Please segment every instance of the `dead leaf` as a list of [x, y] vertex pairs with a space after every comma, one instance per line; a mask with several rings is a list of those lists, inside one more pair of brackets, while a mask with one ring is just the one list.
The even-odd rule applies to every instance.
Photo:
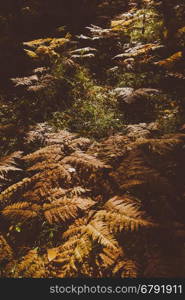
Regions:
[[56, 248], [50, 248], [52, 249], [47, 249], [47, 254], [49, 262], [55, 259], [58, 253], [58, 249]]

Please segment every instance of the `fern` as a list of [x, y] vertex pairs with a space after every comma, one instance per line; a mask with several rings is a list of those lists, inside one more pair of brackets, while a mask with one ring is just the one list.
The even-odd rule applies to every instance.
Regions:
[[108, 226], [110, 231], [113, 232], [121, 231], [123, 230], [127, 231], [128, 230], [133, 231], [138, 230], [139, 227], [147, 227], [154, 226], [154, 224], [145, 218], [143, 214], [135, 204], [135, 206], [131, 203], [126, 202], [129, 200], [119, 197], [114, 197], [106, 202], [104, 206], [104, 210], [101, 210], [95, 214], [95, 219], [104, 221], [107, 225]]
[[183, 57], [182, 52], [180, 51], [165, 59], [155, 63], [157, 65], [164, 68], [169, 69], [173, 68], [177, 63], [181, 62], [181, 61]]
[[7, 156], [1, 158], [0, 161], [0, 190], [4, 190], [3, 189], [7, 182], [9, 182], [10, 178], [8, 175], [11, 173], [19, 172], [22, 171], [20, 167], [18, 167], [18, 165], [17, 161], [22, 157], [22, 153], [21, 151], [17, 151]]
[[9, 244], [7, 242], [5, 238], [1, 235], [0, 236], [0, 262], [1, 264], [4, 260], [5, 261], [7, 262], [12, 260], [13, 258], [13, 250]]
[[46, 275], [46, 270], [44, 264], [43, 259], [38, 255], [37, 250], [30, 250], [22, 259], [17, 265], [15, 269], [14, 273], [12, 277], [17, 278], [44, 278]]
[[44, 212], [45, 216], [49, 223], [65, 223], [67, 220], [74, 219], [80, 214], [80, 211], [85, 211], [95, 204], [95, 202], [90, 199], [85, 199], [77, 197], [72, 197], [74, 198], [66, 198], [55, 200], [50, 204], [45, 204], [43, 208], [44, 208]]
[[0, 173], [2, 177], [3, 173], [5, 173], [9, 172], [11, 169], [11, 171], [15, 171], [20, 170], [20, 169], [16, 167], [16, 159], [17, 159], [21, 158], [22, 154], [22, 152], [18, 151], [19, 152], [15, 152], [5, 157], [1, 158], [0, 163]]
[[39, 206], [35, 206], [30, 204], [31, 203], [23, 202], [19, 202], [21, 203], [16, 203], [5, 207], [2, 211], [1, 213], [5, 218], [6, 219], [13, 221], [13, 223], [20, 222], [22, 222], [34, 219], [35, 218], [38, 216]]
[[76, 152], [68, 157], [68, 156], [63, 159], [62, 162], [66, 164], [70, 164], [76, 168], [81, 172], [79, 173], [84, 173], [98, 169], [109, 168], [111, 167], [103, 163], [97, 159], [92, 156], [85, 154], [81, 152]]

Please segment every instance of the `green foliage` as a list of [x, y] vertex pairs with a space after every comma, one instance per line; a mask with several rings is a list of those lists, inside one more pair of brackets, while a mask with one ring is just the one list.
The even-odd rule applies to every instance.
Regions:
[[158, 11], [152, 8], [147, 8], [138, 10], [133, 9], [130, 14], [132, 14], [130, 18], [127, 17], [127, 14], [123, 15], [119, 18], [118, 18], [111, 23], [112, 30], [115, 31], [124, 36], [125, 35], [130, 37], [130, 41], [133, 42], [150, 42], [156, 40], [156, 41], [161, 39], [163, 34], [164, 28], [164, 24], [162, 16], [160, 15]]
[[161, 74], [155, 74], [155, 73], [151, 71], [152, 72], [128, 72], [123, 74], [119, 74], [117, 80], [117, 86], [120, 87], [131, 87], [136, 89], [139, 88], [148, 86], [153, 87], [158, 87], [161, 79]]
[[118, 111], [117, 107], [117, 103], [115, 98], [109, 94], [107, 90], [101, 87], [94, 85], [86, 91], [86, 95], [81, 99], [77, 99], [74, 103], [71, 108], [63, 112], [58, 112], [54, 113], [52, 118], [49, 123], [53, 125], [57, 129], [69, 129], [70, 131], [80, 133], [81, 135], [96, 138], [101, 138], [113, 133], [119, 131], [123, 129], [123, 124], [124, 120], [122, 114]]

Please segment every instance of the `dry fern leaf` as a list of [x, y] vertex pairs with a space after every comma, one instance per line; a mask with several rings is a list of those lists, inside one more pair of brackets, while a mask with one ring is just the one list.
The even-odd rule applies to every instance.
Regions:
[[76, 168], [76, 169], [81, 171], [82, 172], [87, 172], [92, 171], [97, 169], [110, 168], [110, 166], [108, 166], [99, 160], [89, 155], [82, 152], [76, 152], [71, 155], [66, 157], [62, 160], [63, 163], [67, 163], [70, 164]]
[[[123, 189], [124, 191], [148, 184], [153, 185], [152, 183], [155, 178], [156, 183], [156, 179], [164, 181], [164, 180], [161, 176], [158, 170], [153, 167], [150, 162], [150, 160], [143, 149], [139, 149], [138, 142], [136, 143], [131, 143], [129, 147], [127, 148], [127, 152], [120, 163], [118, 168], [110, 174], [114, 179], [120, 187], [120, 189]], [[143, 143], [143, 141], [140, 142]]]
[[72, 188], [68, 190], [67, 189], [67, 193], [71, 196], [79, 196], [87, 193], [91, 191], [90, 189], [86, 189], [80, 186], [77, 186]]
[[169, 69], [173, 68], [176, 64], [177, 63], [181, 61], [183, 57], [183, 55], [181, 51], [180, 51], [165, 59], [155, 63], [155, 65], [157, 65], [163, 67], [167, 69]]
[[60, 145], [49, 145], [51, 146], [47, 146], [36, 151], [23, 157], [23, 159], [27, 162], [33, 162], [38, 160], [41, 161], [47, 159], [48, 159], [58, 160], [57, 157], [60, 158], [63, 156], [63, 153]]
[[85, 211], [94, 205], [95, 203], [93, 200], [89, 199], [85, 199], [78, 197], [74, 197], [72, 198], [65, 198], [53, 201], [51, 204], [45, 204], [43, 208], [44, 208], [44, 214], [46, 218], [50, 224], [57, 223], [66, 222], [67, 220], [76, 218], [80, 212], [81, 211]]
[[135, 261], [131, 260], [122, 260], [124, 261], [119, 261], [115, 266], [112, 272], [115, 276], [117, 273], [123, 278], [137, 278], [138, 276], [138, 269]]
[[63, 145], [72, 141], [76, 136], [76, 134], [73, 134], [65, 130], [61, 130], [57, 132], [53, 132], [53, 129], [46, 123], [39, 123], [31, 129], [27, 134], [25, 141], [27, 143], [38, 142], [46, 146], [56, 146], [57, 144], [62, 146]]
[[97, 219], [98, 220], [94, 219], [96, 220], [93, 220], [86, 226], [85, 231], [92, 239], [93, 241], [97, 241], [98, 243], [104, 247], [117, 250], [119, 248], [117, 242], [108, 229], [108, 228], [107, 224], [102, 221]]
[[30, 178], [25, 178], [19, 182], [15, 184], [12, 185], [5, 190], [0, 194], [0, 201], [5, 202], [9, 202], [7, 201], [11, 199], [12, 195], [13, 196], [17, 193], [18, 193], [22, 192], [36, 181], [37, 181], [38, 176], [34, 175], [36, 176], [34, 176]]
[[38, 212], [40, 208], [39, 206], [34, 206], [30, 203], [26, 202], [20, 202], [8, 206], [3, 209], [1, 213], [5, 218], [15, 222], [18, 221], [25, 221], [36, 218], [38, 216]]
[[120, 198], [116, 196], [105, 203], [104, 208], [104, 210], [101, 210], [96, 213], [95, 217], [97, 220], [101, 220], [106, 223], [108, 227], [111, 232], [115, 232], [124, 230], [128, 231], [135, 231], [139, 229], [139, 227], [149, 227], [154, 226], [154, 224], [148, 220], [144, 218], [144, 213], [140, 211], [136, 205], [129, 203], [126, 200], [126, 204], [124, 198]]
[[45, 45], [49, 45], [52, 40], [52, 38], [46, 38], [44, 39], [38, 39], [26, 42], [23, 43], [23, 45], [27, 46], [34, 49], [38, 47], [38, 46]]
[[10, 171], [17, 171], [19, 170], [20, 172], [20, 167], [19, 169], [16, 165], [16, 159], [20, 159], [22, 155], [22, 152], [20, 151], [16, 151], [18, 152], [15, 152], [7, 156], [1, 158], [0, 161], [0, 177]]
[[48, 198], [53, 188], [60, 188], [62, 185], [64, 188], [70, 186], [72, 178], [71, 174], [69, 171], [69, 167], [58, 164], [55, 167], [55, 168], [47, 170], [47, 169], [42, 171], [31, 177], [33, 179], [37, 179], [31, 191], [29, 190], [25, 193], [23, 195], [24, 199], [29, 199], [29, 201], [35, 202], [33, 201], [40, 202], [45, 202], [46, 198]]
[[148, 55], [148, 56], [153, 52], [156, 50], [161, 49], [159, 48], [163, 47], [163, 46], [159, 44], [154, 44], [150, 43], [148, 44], [140, 45], [130, 48], [125, 52], [121, 54], [116, 55], [113, 59], [117, 59], [134, 58], [138, 58], [139, 56]]
[[52, 199], [56, 200], [61, 198], [67, 195], [68, 191], [68, 189], [60, 188], [51, 188], [50, 191], [50, 198], [52, 203], [53, 200]]
[[45, 138], [45, 143], [48, 145], [59, 145], [63, 146], [67, 144], [69, 144], [76, 138], [77, 134], [71, 133], [65, 130], [61, 130], [55, 133], [49, 133]]
[[118, 260], [123, 253], [121, 249], [118, 249], [117, 252], [114, 248], [114, 250], [109, 248], [103, 248], [102, 252], [99, 255], [100, 259], [101, 257], [101, 262], [100, 262], [103, 267], [108, 268], [112, 267], [115, 263], [117, 263]]
[[29, 171], [41, 171], [46, 170], [44, 171], [49, 170], [47, 171], [52, 170], [58, 168], [56, 167], [61, 167], [61, 164], [58, 162], [56, 161], [59, 159], [55, 158], [57, 159], [45, 160], [42, 162], [35, 163], [33, 166], [27, 169]]
[[58, 278], [59, 277], [65, 277], [67, 276], [72, 277], [78, 275], [80, 271], [79, 264], [82, 268], [83, 263], [88, 263], [88, 259], [87, 259], [91, 252], [92, 248], [92, 241], [86, 232], [87, 219], [85, 218], [78, 218], [73, 224], [69, 226], [68, 230], [63, 234], [63, 238], [67, 241], [65, 243], [61, 245], [58, 249], [59, 254], [58, 255], [54, 261], [55, 262], [60, 265], [60, 267], [57, 273]]
[[43, 260], [42, 259], [37, 253], [37, 250], [31, 250], [26, 254], [28, 255], [24, 256], [20, 263], [17, 265], [14, 276], [16, 278], [43, 278], [46, 276], [46, 272]]
[[73, 236], [75, 236], [82, 233], [82, 231], [84, 231], [87, 224], [87, 219], [85, 218], [80, 218], [76, 220], [75, 221], [72, 225], [70, 225], [67, 231], [63, 233], [63, 236], [62, 237], [66, 240]]
[[176, 135], [173, 136], [169, 138], [167, 136], [166, 138], [164, 137], [160, 139], [151, 139], [144, 141], [138, 142], [138, 146], [140, 144], [141, 147], [145, 147], [145, 150], [147, 145], [149, 151], [155, 153], [162, 155], [166, 155], [171, 152], [175, 150], [176, 148], [184, 145], [184, 141], [185, 135], [180, 136]]
[[61, 248], [60, 246], [60, 252], [57, 257], [54, 261], [58, 264], [61, 264], [58, 274], [58, 277], [63, 277], [61, 278], [68, 277], [76, 277], [80, 272], [79, 264], [81, 267], [85, 262], [89, 261], [87, 259], [89, 255], [91, 252], [92, 247], [92, 243], [89, 238], [88, 235], [83, 234], [81, 235], [76, 237], [71, 245], [67, 244], [71, 241], [65, 243]]
[[[61, 264], [60, 271], [59, 269], [58, 277], [62, 277], [71, 276], [69, 277], [78, 276], [81, 274], [85, 274], [92, 277], [93, 270], [89, 263], [90, 262], [89, 258], [90, 258], [93, 252], [94, 247], [96, 248], [98, 244], [103, 247], [105, 254], [106, 250], [110, 253], [106, 255], [113, 258], [113, 253], [121, 253], [121, 250], [118, 245], [117, 242], [109, 231], [107, 226], [101, 221], [93, 220], [89, 223], [87, 218], [83, 218], [75, 221], [63, 235], [63, 238], [68, 240], [59, 248], [59, 254], [54, 261], [58, 264]], [[84, 262], [87, 266], [83, 269]], [[97, 269], [97, 266], [92, 267]]]
[[11, 261], [13, 258], [13, 251], [11, 247], [9, 245], [5, 239], [1, 234], [0, 236], [0, 263], [4, 261]]

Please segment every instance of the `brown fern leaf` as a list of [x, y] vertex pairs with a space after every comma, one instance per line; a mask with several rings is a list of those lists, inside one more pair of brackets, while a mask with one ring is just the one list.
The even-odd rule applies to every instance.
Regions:
[[49, 136], [47, 136], [45, 141], [47, 145], [54, 145], [58, 144], [61, 145], [70, 144], [73, 139], [77, 136], [77, 134], [71, 133], [67, 131], [63, 130], [57, 132], [55, 133], [51, 133], [47, 135]]
[[39, 171], [48, 170], [52, 170], [56, 168], [61, 166], [61, 164], [59, 163], [57, 163], [57, 158], [55, 163], [54, 161], [56, 160], [52, 159], [49, 159], [51, 160], [45, 160], [41, 162], [35, 163], [32, 167], [28, 168], [28, 171]]
[[181, 62], [183, 58], [183, 55], [181, 51], [179, 52], [178, 52], [165, 59], [155, 63], [155, 65], [157, 65], [164, 68], [168, 69], [168, 70], [173, 68], [177, 65], [176, 64]]
[[9, 201], [10, 201], [13, 196], [21, 192], [23, 192], [29, 187], [36, 182], [38, 177], [37, 174], [36, 175], [30, 178], [25, 178], [19, 182], [15, 184], [12, 185], [5, 190], [1, 193], [0, 194], [0, 203], [1, 201], [4, 205], [5, 204]]
[[67, 231], [63, 233], [63, 237], [65, 241], [66, 240], [70, 238], [71, 237], [81, 234], [85, 229], [88, 222], [87, 218], [79, 218], [71, 225], [70, 225]]
[[56, 200], [61, 198], [67, 195], [68, 191], [68, 189], [60, 188], [51, 188], [50, 191], [50, 197], [51, 197]]
[[94, 240], [92, 241], [97, 241], [98, 243], [104, 247], [117, 250], [119, 248], [118, 244], [116, 240], [109, 230], [108, 231], [108, 226], [102, 220], [98, 219], [94, 219], [87, 225], [85, 230], [89, 236]]
[[76, 277], [80, 272], [79, 266], [83, 266], [84, 262], [86, 262], [88, 258], [92, 248], [92, 243], [87, 235], [81, 235], [83, 236], [79, 237], [72, 250], [72, 251], [67, 250], [69, 251], [62, 250], [64, 251], [61, 256], [59, 256], [58, 260], [55, 260], [59, 263], [63, 264], [58, 275], [58, 277], [64, 278], [65, 277]]
[[23, 258], [20, 263], [19, 262], [15, 269], [14, 278], [44, 278], [46, 275], [46, 270], [44, 264], [43, 259], [38, 255], [37, 250], [30, 250]]
[[68, 131], [62, 130], [57, 132], [53, 132], [53, 129], [46, 123], [40, 123], [35, 126], [28, 132], [25, 140], [26, 144], [28, 144], [34, 142], [38, 142], [42, 144], [43, 146], [46, 145], [54, 145], [59, 144], [61, 145], [67, 142], [69, 142], [76, 137], [76, 134], [69, 133]]
[[40, 208], [40, 206], [36, 205], [31, 205], [30, 203], [26, 202], [20, 202], [8, 206], [3, 209], [1, 213], [2, 213], [2, 217], [3, 216], [7, 219], [15, 222], [20, 221], [20, 222], [30, 220], [35, 218], [38, 216], [38, 212]]
[[22, 155], [22, 152], [20, 151], [16, 151], [18, 152], [15, 152], [7, 156], [1, 158], [0, 161], [0, 178], [4, 176], [4, 174], [5, 174], [10, 171], [16, 171], [21, 169], [16, 166], [16, 159], [20, 159]]
[[2, 278], [11, 277], [13, 269], [14, 269], [15, 263], [13, 250], [6, 240], [1, 234], [0, 236], [0, 278]]
[[138, 276], [138, 270], [136, 262], [132, 260], [122, 260], [117, 263], [113, 269], [113, 274], [123, 278], [137, 278]]
[[80, 212], [81, 211], [86, 211], [96, 203], [93, 200], [89, 199], [85, 199], [78, 197], [74, 197], [72, 198], [65, 198], [53, 201], [52, 202], [51, 204], [44, 204], [44, 214], [46, 218], [50, 224], [57, 223], [65, 222], [68, 220], [76, 218]]
[[80, 186], [76, 186], [66, 191], [70, 196], [78, 196], [89, 193], [91, 190], [86, 188], [86, 189]]
[[167, 178], [163, 177], [155, 165], [152, 165], [149, 156], [144, 149], [138, 148], [139, 146], [135, 148], [130, 148], [127, 154], [122, 160], [117, 170], [111, 173], [110, 176], [114, 178], [119, 186], [121, 190], [125, 191], [146, 187], [146, 185], [150, 186], [153, 190], [156, 186], [157, 183], [160, 188], [170, 188]]
[[98, 156], [99, 157], [107, 162], [108, 161], [113, 161], [118, 158], [122, 156], [125, 152], [126, 151], [126, 147], [125, 147], [129, 142], [130, 144], [130, 139], [126, 136], [120, 134], [116, 134], [116, 135], [110, 137], [104, 141], [103, 141], [99, 147]]
[[103, 248], [101, 253], [99, 254], [100, 260], [98, 263], [103, 267], [107, 269], [109, 268], [113, 269], [112, 268], [119, 259], [120, 257], [123, 253], [122, 254], [122, 249], [118, 249], [117, 252], [114, 248], [114, 250], [109, 248]]
[[1, 234], [0, 237], [0, 262], [1, 264], [4, 260], [5, 261], [7, 262], [12, 260], [13, 258], [13, 251], [11, 247], [9, 245], [5, 239]]
[[132, 150], [136, 148], [140, 149], [148, 153], [148, 152], [158, 154], [162, 156], [162, 155], [166, 155], [172, 152], [178, 148], [183, 146], [185, 141], [185, 135], [183, 134], [172, 134], [170, 135], [166, 135], [159, 139], [142, 139], [130, 144], [129, 147]]
[[123, 198], [115, 196], [104, 204], [104, 210], [101, 210], [96, 213], [94, 218], [98, 220], [101, 220], [106, 223], [108, 227], [111, 232], [115, 232], [125, 230], [136, 231], [140, 227], [148, 227], [155, 226], [155, 224], [144, 218], [144, 213], [140, 211], [138, 207], [134, 204], [128, 203], [126, 198], [126, 202], [123, 196]]
[[[92, 241], [86, 233], [85, 231], [87, 223], [87, 218], [81, 218], [76, 220], [73, 224], [69, 226], [68, 230], [63, 234], [63, 238], [67, 241], [57, 248], [57, 257], [53, 260], [52, 264], [56, 264], [56, 268], [55, 272], [57, 277], [67, 277], [65, 276], [72, 277], [77, 276], [80, 272], [79, 266], [82, 266], [85, 262], [88, 266], [88, 258], [91, 252], [92, 248]], [[59, 264], [59, 268], [57, 267]], [[85, 269], [87, 270], [87, 266]]]
[[69, 156], [65, 157], [62, 161], [64, 163], [70, 164], [71, 165], [82, 173], [84, 174], [88, 172], [92, 172], [93, 170], [97, 170], [106, 168], [110, 168], [110, 167], [94, 157], [86, 154], [82, 152], [75, 152], [75, 153]]
[[37, 202], [45, 202], [46, 198], [49, 197], [53, 188], [60, 188], [62, 185], [64, 188], [70, 186], [72, 178], [70, 171], [69, 166], [65, 166], [57, 164], [55, 168], [50, 170], [43, 170], [43, 171], [36, 174], [36, 175], [32, 176], [32, 178], [37, 178], [37, 180], [31, 191], [29, 190], [25, 193], [23, 195], [24, 198], [30, 200], [28, 201]]
[[49, 145], [51, 146], [47, 146], [36, 151], [23, 157], [23, 159], [27, 162], [32, 163], [38, 160], [38, 161], [42, 161], [46, 159], [50, 160], [57, 161], [63, 157], [63, 154], [62, 149], [60, 145]]
[[[64, 238], [68, 240], [61, 246], [59, 250], [59, 254], [54, 263], [62, 264], [59, 270], [58, 277], [62, 277], [71, 276], [69, 277], [78, 276], [81, 274], [91, 276], [94, 272], [97, 268], [97, 266], [92, 266], [88, 263], [91, 261], [87, 259], [93, 255], [93, 248], [99, 246], [110, 250], [108, 251], [116, 252], [121, 251], [117, 243], [117, 242], [108, 230], [104, 223], [100, 221], [93, 220], [88, 223], [87, 217], [82, 219], [78, 219], [74, 224], [72, 224], [69, 228], [63, 235], [63, 239]], [[81, 267], [86, 263], [84, 269]], [[95, 269], [93, 272], [93, 268]]]

